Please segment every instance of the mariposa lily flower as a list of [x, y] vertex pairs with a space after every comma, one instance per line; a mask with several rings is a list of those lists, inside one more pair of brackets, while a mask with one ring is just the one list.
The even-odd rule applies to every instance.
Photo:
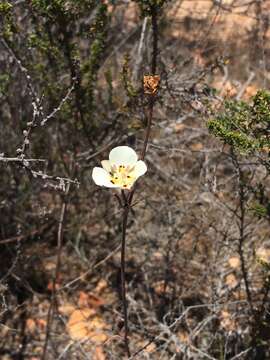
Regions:
[[119, 146], [112, 149], [109, 155], [109, 160], [105, 160], [101, 161], [102, 168], [100, 167], [94, 167], [92, 174], [92, 177], [96, 185], [112, 188], [130, 189], [138, 178], [146, 173], [147, 167], [144, 161], [138, 159], [136, 152], [131, 148], [127, 146]]

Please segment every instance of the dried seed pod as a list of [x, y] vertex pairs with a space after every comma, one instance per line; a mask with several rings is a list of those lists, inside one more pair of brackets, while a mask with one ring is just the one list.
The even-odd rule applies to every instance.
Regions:
[[160, 81], [160, 76], [158, 75], [145, 75], [143, 79], [144, 89], [144, 93], [147, 94], [154, 95], [157, 93]]

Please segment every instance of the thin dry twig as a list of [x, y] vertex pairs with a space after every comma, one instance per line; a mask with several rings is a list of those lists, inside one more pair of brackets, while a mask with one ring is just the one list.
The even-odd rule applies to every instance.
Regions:
[[66, 188], [65, 194], [61, 210], [58, 229], [57, 242], [57, 256], [55, 272], [52, 284], [52, 291], [50, 304], [47, 316], [46, 336], [43, 348], [43, 351], [41, 359], [46, 360], [47, 350], [50, 334], [55, 309], [57, 305], [56, 289], [56, 285], [58, 278], [61, 265], [61, 256], [63, 243], [64, 225], [65, 220], [68, 201], [68, 196], [70, 188], [70, 184], [68, 184]]

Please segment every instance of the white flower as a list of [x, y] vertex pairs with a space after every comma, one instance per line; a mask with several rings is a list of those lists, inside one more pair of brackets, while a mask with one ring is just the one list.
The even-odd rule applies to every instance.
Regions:
[[118, 146], [111, 150], [109, 156], [109, 160], [105, 160], [101, 161], [102, 167], [94, 167], [92, 174], [92, 178], [97, 185], [112, 188], [130, 189], [133, 185], [136, 180], [141, 176], [146, 173], [147, 167], [144, 161], [140, 160], [138, 162], [138, 157], [135, 151], [131, 148], [127, 146]]

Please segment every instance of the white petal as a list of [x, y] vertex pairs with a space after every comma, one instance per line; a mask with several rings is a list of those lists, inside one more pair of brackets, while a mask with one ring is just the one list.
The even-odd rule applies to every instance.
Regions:
[[109, 157], [110, 162], [113, 166], [113, 164], [117, 165], [134, 166], [137, 161], [138, 158], [136, 152], [131, 148], [127, 146], [118, 146], [111, 150]]
[[103, 169], [104, 169], [109, 173], [111, 171], [111, 167], [110, 162], [109, 160], [102, 160], [101, 162]]
[[94, 167], [92, 174], [92, 177], [96, 185], [108, 187], [113, 188], [117, 187], [117, 186], [111, 183], [109, 174], [102, 168], [98, 167]]
[[140, 160], [135, 164], [134, 171], [134, 173], [136, 177], [137, 178], [145, 174], [147, 170], [147, 167], [144, 161]]

